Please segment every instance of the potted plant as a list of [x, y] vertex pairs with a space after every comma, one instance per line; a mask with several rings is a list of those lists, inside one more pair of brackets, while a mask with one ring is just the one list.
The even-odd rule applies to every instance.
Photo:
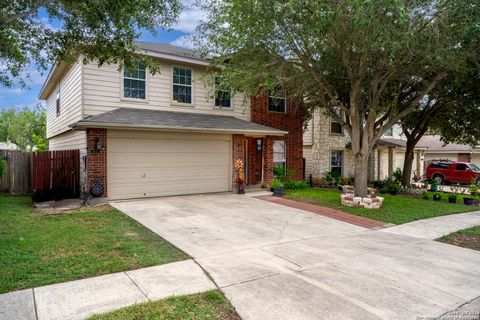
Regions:
[[464, 204], [467, 205], [474, 205], [475, 203], [475, 196], [478, 194], [479, 190], [477, 185], [473, 184], [472, 183], [469, 187], [470, 194], [469, 198], [468, 196], [463, 198]]
[[280, 179], [279, 178], [275, 178], [272, 182], [273, 195], [276, 196], [283, 196], [284, 192], [284, 186]]
[[431, 183], [431, 191], [433, 192], [437, 192], [439, 191], [439, 187], [438, 182], [436, 179], [432, 179], [430, 185]]
[[458, 203], [457, 202], [457, 195], [455, 194], [452, 194], [448, 195], [448, 202], [454, 204]]
[[441, 197], [442, 198], [440, 193], [436, 192], [435, 194], [434, 192], [433, 199], [435, 201], [441, 201]]
[[237, 159], [234, 164], [235, 169], [238, 171], [237, 180], [236, 178], [237, 189], [237, 193], [239, 194], [243, 194], [245, 193], [244, 188], [243, 166], [243, 162], [241, 159]]
[[448, 202], [453, 204], [457, 203], [457, 197], [460, 192], [461, 192], [461, 188], [457, 183], [456, 185], [452, 185], [450, 188], [452, 193], [448, 196]]

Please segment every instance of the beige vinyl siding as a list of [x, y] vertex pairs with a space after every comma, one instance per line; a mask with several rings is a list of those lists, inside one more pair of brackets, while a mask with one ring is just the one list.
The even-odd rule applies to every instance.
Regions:
[[46, 101], [47, 117], [47, 138], [49, 138], [62, 133], [70, 129], [69, 125], [81, 119], [82, 115], [82, 62], [77, 62], [72, 65], [61, 79], [59, 83], [60, 89], [60, 114], [57, 116], [56, 107], [56, 96], [58, 84], [55, 87], [50, 93]]
[[[99, 67], [94, 63], [90, 63], [84, 66], [84, 116], [96, 115], [113, 110], [120, 107], [141, 108], [145, 109], [205, 113], [228, 115], [250, 120], [249, 100], [244, 100], [244, 96], [240, 94], [235, 95], [232, 99], [232, 107], [228, 109], [219, 109], [214, 107], [214, 99], [208, 97], [213, 93], [211, 89], [207, 88], [202, 80], [203, 72], [201, 68], [197, 66], [188, 66], [180, 64], [162, 61], [161, 66], [160, 73], [153, 75], [147, 73], [146, 94], [147, 96], [145, 100], [130, 99], [124, 99], [122, 91], [123, 85], [123, 78], [122, 74], [118, 69], [118, 65], [107, 65]], [[183, 105], [175, 105], [172, 101], [172, 78], [173, 66], [187, 67], [193, 69], [192, 98], [192, 105], [187, 106]]]
[[314, 130], [313, 127], [313, 120], [310, 120], [308, 123], [307, 128], [304, 129], [303, 138], [303, 145], [307, 146], [311, 146], [313, 143], [313, 138], [312, 131]]
[[85, 165], [83, 159], [83, 157], [87, 154], [86, 150], [87, 146], [87, 140], [86, 131], [70, 131], [59, 135], [58, 135], [48, 140], [49, 144], [49, 150], [52, 151], [64, 150], [79, 149], [80, 151], [80, 179], [82, 185], [85, 177]]
[[473, 153], [471, 156], [471, 163], [473, 163], [477, 165], [478, 166], [480, 166], [480, 153]]
[[305, 159], [305, 178], [309, 179], [308, 178], [312, 172], [312, 146], [304, 146], [303, 149], [303, 156]]

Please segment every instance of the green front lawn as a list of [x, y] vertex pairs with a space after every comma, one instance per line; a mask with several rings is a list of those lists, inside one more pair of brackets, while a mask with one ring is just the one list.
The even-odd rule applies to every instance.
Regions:
[[99, 315], [92, 316], [87, 320], [181, 320], [241, 320], [231, 305], [219, 291], [211, 291], [205, 293], [185, 296], [173, 297], [163, 300], [139, 304], [124, 308], [111, 312]]
[[106, 205], [102, 210], [94, 208], [56, 215], [43, 215], [35, 211], [31, 206], [31, 200], [27, 197], [13, 197], [0, 195], [0, 293], [99, 275], [178, 261], [189, 257], [158, 236], [124, 214]]
[[480, 250], [480, 226], [470, 228], [461, 230], [442, 237], [437, 240], [439, 241], [475, 250]]
[[[366, 217], [372, 219], [389, 223], [400, 224], [422, 219], [451, 214], [478, 210], [478, 208], [461, 204], [449, 204], [446, 196], [440, 201], [426, 200], [410, 196], [400, 195], [393, 196], [388, 194], [380, 195], [385, 198], [382, 208], [378, 209], [371, 209], [357, 208], [342, 206], [340, 202], [340, 191], [333, 189], [310, 188], [305, 190], [293, 190], [286, 192], [285, 197], [290, 199], [314, 203], [323, 206], [338, 209], [348, 213]], [[459, 197], [458, 203], [464, 200]]]

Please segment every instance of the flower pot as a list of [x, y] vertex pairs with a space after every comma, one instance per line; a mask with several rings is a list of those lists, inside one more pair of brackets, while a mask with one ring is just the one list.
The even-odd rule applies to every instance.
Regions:
[[243, 194], [245, 193], [244, 188], [244, 184], [242, 183], [237, 183], [237, 193], [239, 194]]
[[432, 192], [438, 192], [439, 190], [439, 186], [435, 185], [436, 186], [432, 186], [431, 189]]
[[273, 195], [275, 196], [279, 196], [279, 197], [283, 196], [284, 193], [284, 189], [282, 188], [274, 188], [273, 191]]
[[441, 200], [441, 196], [439, 195], [434, 195], [433, 198], [434, 201], [440, 201]]
[[457, 198], [455, 197], [449, 197], [448, 200], [449, 203], [456, 204], [457, 202]]
[[465, 205], [474, 205], [475, 203], [475, 199], [473, 198], [463, 198], [463, 201]]

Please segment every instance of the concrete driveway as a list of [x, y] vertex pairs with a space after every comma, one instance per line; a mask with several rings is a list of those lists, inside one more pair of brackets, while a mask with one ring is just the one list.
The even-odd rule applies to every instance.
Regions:
[[417, 319], [441, 315], [480, 296], [480, 252], [401, 234], [370, 230], [300, 210], [253, 198], [246, 195], [223, 194], [176, 197], [113, 203], [115, 207], [124, 212], [192, 256], [210, 275], [230, 300], [244, 320], [315, 319]]

